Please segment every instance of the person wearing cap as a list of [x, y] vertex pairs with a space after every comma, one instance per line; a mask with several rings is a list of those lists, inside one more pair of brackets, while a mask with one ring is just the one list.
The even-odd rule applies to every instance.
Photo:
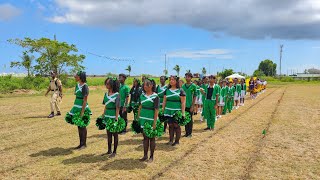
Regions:
[[191, 81], [193, 77], [192, 73], [186, 73], [185, 75], [186, 83], [181, 86], [184, 91], [186, 95], [186, 103], [185, 112], [189, 112], [190, 113], [191, 121], [186, 125], [185, 126], [185, 133], [186, 131], [185, 137], [189, 137], [188, 138], [192, 137], [193, 120], [192, 117], [194, 109], [194, 107], [196, 99], [196, 92], [197, 88], [195, 84], [191, 82]]
[[60, 80], [56, 77], [56, 73], [53, 71], [51, 71], [50, 74], [52, 78], [51, 78], [49, 86], [46, 93], [45, 94], [46, 97], [50, 91], [51, 93], [51, 98], [50, 102], [51, 112], [48, 118], [53, 118], [54, 116], [54, 110], [58, 111], [56, 115], [59, 116], [61, 115], [61, 113], [59, 105], [63, 96], [62, 91], [62, 84]]
[[126, 76], [125, 74], [119, 74], [119, 79], [118, 77], [120, 84], [120, 91], [119, 89], [120, 95], [120, 117], [124, 119], [126, 123], [126, 126], [122, 133], [126, 133], [127, 123], [128, 125], [127, 113], [127, 109], [129, 97], [130, 87], [125, 84]]

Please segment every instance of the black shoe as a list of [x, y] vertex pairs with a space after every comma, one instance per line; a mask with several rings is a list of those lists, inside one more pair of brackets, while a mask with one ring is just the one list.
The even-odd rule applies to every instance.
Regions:
[[175, 142], [171, 145], [174, 146], [179, 145], [179, 142]]
[[120, 133], [122, 135], [126, 134], [127, 131], [125, 130]]
[[174, 142], [170, 141], [166, 144], [168, 145], [172, 145], [173, 143]]
[[148, 160], [149, 159], [145, 156], [142, 158], [138, 160], [142, 162], [143, 162]]
[[185, 137], [190, 138], [192, 137], [192, 134], [189, 135]]
[[188, 135], [186, 134], [184, 135], [182, 136], [184, 137], [188, 137]]
[[208, 127], [203, 130], [209, 130], [211, 128]]
[[53, 118], [54, 117], [54, 113], [52, 113], [47, 117], [49, 118]]
[[148, 161], [148, 163], [152, 163], [153, 161], [153, 157], [150, 157]]
[[60, 116], [61, 114], [61, 112], [59, 110], [56, 115], [56, 116]]
[[116, 153], [112, 153], [109, 157], [110, 158], [114, 158], [116, 155]]
[[86, 145], [80, 145], [75, 148], [77, 150], [81, 150], [86, 148]]
[[102, 154], [102, 156], [111, 155], [112, 153], [113, 152], [109, 151], [106, 153]]

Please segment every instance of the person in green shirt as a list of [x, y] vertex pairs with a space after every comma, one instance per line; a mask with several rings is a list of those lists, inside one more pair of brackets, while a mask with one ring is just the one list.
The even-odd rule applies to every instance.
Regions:
[[244, 100], [246, 93], [247, 90], [246, 83], [245, 79], [241, 79], [241, 89], [240, 102], [240, 106], [244, 106]]
[[[105, 81], [105, 85], [108, 90], [103, 99], [104, 111], [102, 115], [106, 118], [110, 118], [116, 120], [114, 121], [118, 121], [120, 108], [120, 97], [119, 90], [120, 84], [118, 80], [116, 79], [111, 78], [107, 78]], [[103, 155], [111, 155], [108, 157], [112, 158], [116, 156], [116, 154], [118, 143], [118, 132], [113, 133], [107, 130], [107, 134], [108, 150], [106, 154]], [[112, 136], [114, 139], [114, 148], [113, 152], [111, 149], [112, 143]]]
[[229, 99], [229, 83], [226, 79], [225, 81], [226, 85], [225, 88], [225, 92], [226, 90], [225, 94], [226, 92], [225, 97], [225, 106], [223, 108], [222, 114], [225, 115], [227, 114]]
[[226, 97], [227, 91], [226, 82], [227, 81], [223, 80], [219, 83], [221, 83], [221, 87], [219, 95], [220, 95], [219, 97], [218, 112], [219, 110], [218, 114], [218, 118], [221, 118], [221, 116], [223, 113], [224, 105], [225, 107]]
[[216, 119], [216, 111], [218, 107], [218, 101], [220, 90], [220, 89], [219, 85], [215, 84], [216, 80], [216, 77], [212, 75], [210, 76], [209, 77], [209, 83], [206, 89], [200, 88], [201, 92], [205, 97], [205, 105], [204, 103], [205, 109], [205, 117], [207, 121], [207, 128], [203, 129], [206, 130], [214, 130], [214, 127]]
[[[144, 91], [145, 93], [140, 95], [140, 105], [138, 113], [139, 121], [141, 128], [144, 128], [144, 125], [147, 123], [152, 126], [152, 127], [155, 131], [156, 127], [156, 124], [158, 120], [158, 116], [159, 110], [160, 100], [158, 95], [156, 92], [156, 84], [154, 80], [146, 79], [145, 78], [144, 85]], [[148, 162], [152, 162], [153, 161], [154, 153], [156, 145], [155, 141], [155, 137], [151, 138], [150, 138], [144, 133], [143, 132], [143, 137], [144, 155], [142, 159], [139, 160], [141, 161], [145, 161], [148, 159], [148, 155], [149, 145], [150, 147], [150, 157]]]
[[238, 81], [238, 78], [235, 78], [234, 80], [235, 86], [234, 84], [235, 88], [234, 98], [235, 102], [235, 109], [238, 109], [239, 107], [239, 103], [241, 92], [241, 86]]
[[[160, 85], [158, 85], [156, 89], [156, 93], [157, 93], [160, 99], [160, 107], [162, 110], [163, 100], [164, 94], [167, 88], [167, 85], [165, 84], [168, 79], [166, 76], [161, 76], [160, 79]], [[167, 122], [166, 120], [164, 123], [164, 132], [166, 132]]]
[[[208, 85], [208, 77], [204, 76], [202, 79], [202, 83], [201, 87], [202, 89], [206, 89]], [[205, 109], [204, 104], [206, 98], [204, 97], [202, 97], [202, 108], [203, 106], [201, 115], [200, 120], [202, 123], [203, 121]]]
[[230, 114], [233, 108], [234, 102], [234, 98], [235, 86], [234, 88], [233, 83], [234, 82], [230, 81], [229, 82], [228, 98], [227, 109]]
[[126, 76], [125, 74], [119, 74], [120, 90], [119, 88], [120, 96], [120, 117], [124, 119], [126, 123], [126, 126], [122, 133], [126, 133], [127, 123], [128, 125], [127, 113], [127, 109], [129, 97], [130, 88], [125, 84]]
[[[179, 111], [183, 112], [181, 113], [184, 118], [185, 116], [186, 96], [184, 91], [180, 88], [179, 83], [179, 77], [175, 76], [171, 76], [169, 85], [165, 92], [163, 102], [163, 108], [164, 116], [168, 119], [169, 129], [170, 141], [166, 144], [170, 145], [175, 146], [179, 144], [179, 142], [181, 135], [181, 128], [178, 123], [174, 118], [174, 114]], [[176, 134], [175, 142], [173, 142], [174, 134]]]
[[[78, 131], [79, 135], [80, 143], [75, 149], [81, 150], [82, 149], [86, 148], [87, 130], [86, 126], [88, 126], [90, 121], [90, 115], [92, 114], [87, 102], [89, 93], [89, 89], [87, 84], [86, 83], [86, 73], [83, 71], [79, 71], [74, 77], [76, 78], [75, 79], [78, 83], [75, 88], [75, 92], [74, 93], [76, 97], [74, 104], [71, 110], [67, 113], [66, 120], [69, 115], [73, 121], [66, 121], [74, 125], [78, 126]], [[88, 119], [87, 123], [85, 123], [84, 118]]]
[[196, 90], [197, 88], [195, 84], [191, 82], [191, 81], [193, 77], [192, 73], [186, 73], [185, 75], [186, 83], [182, 85], [182, 88], [186, 94], [186, 104], [185, 111], [190, 113], [191, 121], [186, 125], [185, 126], [185, 133], [186, 131], [185, 137], [192, 137], [193, 120], [192, 118], [194, 110], [194, 107], [196, 99]]

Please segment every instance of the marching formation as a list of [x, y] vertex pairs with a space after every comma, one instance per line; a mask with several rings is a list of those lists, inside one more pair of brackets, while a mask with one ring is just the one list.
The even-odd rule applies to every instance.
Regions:
[[[154, 154], [156, 147], [156, 139], [165, 134], [168, 128], [169, 134], [169, 139], [167, 144], [171, 146], [177, 146], [180, 142], [182, 131], [180, 126], [185, 126], [185, 133], [184, 137], [191, 138], [193, 129], [194, 115], [201, 114], [200, 122], [206, 121], [206, 126], [203, 130], [213, 131], [217, 120], [237, 109], [245, 104], [245, 95], [249, 90], [251, 99], [255, 99], [260, 93], [265, 91], [266, 85], [266, 81], [262, 81], [258, 79], [250, 78], [248, 90], [246, 80], [237, 78], [231, 79], [223, 79], [219, 80], [213, 75], [208, 76], [201, 79], [193, 80], [193, 74], [185, 73], [185, 83], [177, 76], [160, 76], [160, 84], [157, 85], [154, 79], [143, 77], [141, 81], [135, 78], [131, 90], [125, 83], [127, 77], [123, 74], [119, 74], [119, 77], [109, 77], [105, 80], [104, 84], [107, 90], [103, 98], [102, 103], [105, 107], [101, 111], [102, 115], [96, 119], [96, 125], [99, 130], [106, 130], [107, 138], [107, 153], [102, 155], [107, 155], [111, 158], [116, 156], [119, 142], [119, 134], [127, 133], [128, 125], [127, 113], [133, 112], [134, 117], [130, 127], [132, 132], [136, 134], [142, 133], [144, 152], [143, 157], [139, 160], [144, 161], [152, 162], [154, 158]], [[80, 143], [75, 149], [82, 149], [86, 147], [87, 131], [87, 127], [90, 122], [91, 111], [88, 104], [89, 89], [86, 83], [86, 72], [80, 71], [75, 75], [75, 79], [78, 83], [75, 88], [74, 93], [76, 97], [72, 109], [67, 114], [65, 118], [66, 122], [78, 127]], [[148, 159], [149, 149], [150, 154]]]

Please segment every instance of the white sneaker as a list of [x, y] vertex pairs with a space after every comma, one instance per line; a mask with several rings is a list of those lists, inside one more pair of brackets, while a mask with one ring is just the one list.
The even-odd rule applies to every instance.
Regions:
[[237, 105], [235, 109], [238, 109], [240, 107], [238, 106]]
[[203, 122], [203, 117], [201, 116], [200, 118], [200, 122]]

